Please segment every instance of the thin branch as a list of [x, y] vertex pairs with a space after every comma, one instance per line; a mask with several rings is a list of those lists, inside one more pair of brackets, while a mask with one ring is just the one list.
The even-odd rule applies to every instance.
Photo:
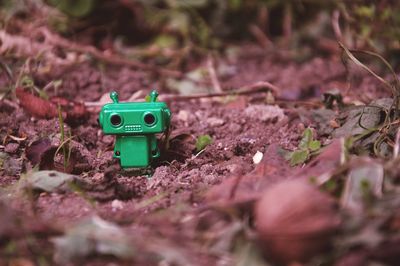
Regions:
[[334, 33], [337, 40], [343, 42], [343, 35], [341, 30], [339, 20], [340, 22], [340, 11], [336, 9], [336, 10], [333, 11], [331, 19], [331, 22]]
[[396, 134], [395, 141], [395, 143], [393, 151], [393, 159], [397, 158], [399, 154], [400, 144], [400, 128], [399, 128]]
[[92, 46], [86, 45], [82, 45], [68, 40], [52, 33], [46, 28], [42, 26], [38, 31], [43, 34], [47, 41], [54, 45], [59, 46], [65, 49], [69, 50], [73, 50], [81, 53], [85, 53], [89, 54], [99, 60], [106, 62], [110, 64], [119, 65], [123, 65], [144, 70], [153, 71], [167, 76], [176, 77], [181, 77], [182, 73], [178, 71], [165, 69], [152, 65], [146, 64], [136, 61], [129, 59], [127, 59], [114, 55], [107, 54], [103, 52]]
[[[224, 91], [219, 93], [215, 93], [187, 95], [179, 95], [167, 94], [161, 95], [157, 98], [161, 101], [182, 101], [196, 99], [207, 98], [218, 97], [222, 97], [230, 95], [246, 95], [255, 93], [260, 92], [266, 92], [271, 91], [277, 93], [281, 89], [267, 81], [261, 81], [263, 82], [258, 82], [248, 86], [244, 86], [236, 90]], [[97, 102], [85, 102], [85, 106], [90, 107], [102, 106], [105, 103]]]
[[213, 87], [215, 92], [217, 93], [221, 93], [223, 92], [215, 70], [214, 63], [212, 56], [210, 55], [207, 60], [207, 68]]
[[338, 42], [340, 46], [349, 58], [358, 66], [365, 70], [376, 78], [381, 82], [390, 90], [393, 95], [397, 95], [395, 91], [393, 89], [392, 85], [369, 68], [355, 57], [351, 51], [347, 48], [340, 42]]
[[260, 29], [260, 27], [254, 24], [252, 24], [249, 26], [249, 30], [250, 32], [254, 37], [260, 45], [262, 48], [266, 49], [272, 47], [273, 45], [272, 41], [268, 38], [266, 34]]

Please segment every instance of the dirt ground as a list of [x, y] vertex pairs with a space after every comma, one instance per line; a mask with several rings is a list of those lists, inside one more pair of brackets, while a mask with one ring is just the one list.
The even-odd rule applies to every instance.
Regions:
[[[343, 95], [345, 102], [357, 101], [367, 103], [374, 99], [388, 95], [379, 83], [365, 73], [357, 73], [349, 88], [348, 76], [339, 55], [319, 56], [300, 63], [273, 52], [267, 52], [252, 45], [244, 45], [236, 58], [221, 58], [219, 62], [229, 66], [231, 71], [220, 79], [222, 90], [227, 91], [264, 81], [274, 84], [280, 91], [250, 93], [242, 95], [184, 100], [169, 98], [167, 102], [172, 112], [170, 147], [149, 171], [137, 171], [121, 170], [117, 160], [112, 159], [114, 136], [104, 136], [97, 122], [99, 106], [88, 106], [82, 119], [71, 123], [65, 122], [65, 132], [71, 131], [71, 158], [68, 172], [74, 175], [74, 187], [47, 192], [42, 190], [18, 196], [10, 192], [18, 189], [22, 180], [37, 163], [40, 169], [62, 169], [59, 158], [55, 163], [49, 159], [60, 142], [60, 122], [58, 118], [37, 118], [24, 108], [15, 96], [0, 101], [0, 128], [2, 166], [0, 172], [0, 182], [6, 204], [0, 205], [3, 215], [0, 219], [1, 253], [0, 265], [148, 265], [251, 265], [235, 263], [243, 258], [242, 249], [257, 242], [255, 237], [246, 233], [253, 223], [253, 201], [262, 190], [279, 181], [292, 179], [301, 174], [301, 166], [292, 167], [280, 154], [281, 149], [295, 150], [305, 128], [312, 127], [316, 138], [326, 144], [330, 142], [312, 116], [312, 110], [322, 108], [322, 94], [336, 89]], [[113, 90], [119, 92], [122, 102], [141, 89], [146, 94], [156, 87], [161, 95], [176, 95], [163, 80], [144, 70], [98, 64], [94, 61], [87, 61], [73, 67], [60, 67], [51, 72], [31, 71], [37, 86], [44, 86], [53, 80], [62, 79], [62, 85], [56, 90], [47, 90], [49, 97], [57, 96], [72, 102], [90, 103], [99, 102], [103, 96]], [[117, 225], [132, 247], [133, 257], [112, 256], [90, 252], [81, 256], [70, 246], [61, 253], [54, 239], [63, 235], [70, 228], [89, 217], [98, 217]], [[211, 136], [213, 142], [200, 152], [195, 149], [196, 138], [207, 134]], [[258, 151], [264, 155], [260, 163], [255, 164], [252, 159]], [[8, 84], [4, 71], [0, 80], [2, 84]], [[17, 62], [8, 62], [16, 71], [19, 66]], [[206, 64], [206, 60], [194, 64], [193, 68]], [[81, 245], [77, 242], [69, 245]]]

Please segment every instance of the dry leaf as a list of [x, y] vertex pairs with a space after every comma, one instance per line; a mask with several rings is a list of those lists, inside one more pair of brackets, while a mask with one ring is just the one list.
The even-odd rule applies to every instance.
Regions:
[[16, 95], [20, 102], [20, 105], [30, 114], [35, 117], [40, 118], [53, 118], [58, 116], [57, 107], [52, 103], [36, 96], [28, 92], [21, 88], [17, 88], [16, 91]]
[[331, 238], [338, 228], [340, 224], [340, 219], [338, 214], [335, 209], [335, 201], [329, 196], [321, 192], [315, 187], [305, 181], [297, 180], [293, 180], [280, 183], [268, 189], [257, 203], [255, 209], [255, 217], [256, 227], [260, 240], [262, 248], [266, 254], [277, 261], [285, 263], [307, 261], [315, 255], [329, 247]]

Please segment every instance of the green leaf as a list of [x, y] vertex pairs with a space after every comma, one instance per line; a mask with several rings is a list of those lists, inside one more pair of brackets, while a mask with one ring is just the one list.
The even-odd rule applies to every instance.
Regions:
[[355, 13], [361, 17], [369, 18], [370, 19], [374, 17], [375, 11], [375, 7], [374, 5], [368, 6], [364, 5], [366, 6], [361, 6], [356, 9], [355, 12]]
[[241, 7], [242, 3], [242, 0], [229, 0], [228, 2], [231, 9], [233, 10], [237, 10]]
[[55, 6], [63, 12], [67, 14], [68, 15], [75, 17], [83, 17], [89, 15], [94, 8], [96, 3], [96, 0], [50, 0], [49, 3]]
[[160, 48], [173, 48], [177, 46], [177, 41], [176, 37], [171, 35], [166, 34], [162, 34], [158, 36], [157, 37], [154, 42], [155, 45]]
[[321, 148], [321, 144], [320, 141], [316, 140], [312, 140], [314, 141], [311, 141], [308, 145], [309, 150], [312, 151], [317, 151]]
[[212, 139], [210, 135], [202, 135], [198, 137], [195, 145], [196, 147], [197, 152], [198, 152], [202, 150], [207, 146], [212, 143]]
[[302, 149], [307, 149], [309, 147], [309, 143], [311, 142], [313, 138], [313, 134], [311, 128], [306, 128], [303, 133], [303, 136], [299, 144], [299, 148]]
[[[169, 19], [168, 25], [171, 30], [176, 31], [180, 33], [184, 36], [188, 36], [190, 30], [190, 26], [191, 24], [189, 15], [185, 13], [178, 11], [174, 12], [171, 12]], [[174, 46], [177, 42], [176, 37], [170, 36], [171, 40], [167, 41], [171, 43], [172, 39]], [[172, 45], [168, 46], [171, 47], [171, 46]]]
[[307, 150], [299, 150], [292, 152], [290, 156], [290, 165], [293, 166], [305, 163], [308, 160], [309, 156], [309, 151]]
[[168, 0], [166, 1], [169, 6], [173, 8], [200, 8], [204, 7], [208, 4], [209, 0]]

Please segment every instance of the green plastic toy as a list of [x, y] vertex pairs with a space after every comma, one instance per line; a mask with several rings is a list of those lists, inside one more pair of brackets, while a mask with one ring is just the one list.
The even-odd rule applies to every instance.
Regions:
[[117, 92], [111, 92], [110, 97], [113, 102], [103, 106], [99, 116], [99, 122], [105, 135], [116, 135], [116, 139], [113, 157], [120, 159], [121, 168], [140, 168], [149, 166], [152, 160], [160, 156], [160, 152], [157, 143], [156, 134], [168, 131], [170, 125], [171, 113], [165, 102], [157, 102], [158, 93], [155, 91], [150, 92], [150, 102], [127, 102], [119, 103]]

